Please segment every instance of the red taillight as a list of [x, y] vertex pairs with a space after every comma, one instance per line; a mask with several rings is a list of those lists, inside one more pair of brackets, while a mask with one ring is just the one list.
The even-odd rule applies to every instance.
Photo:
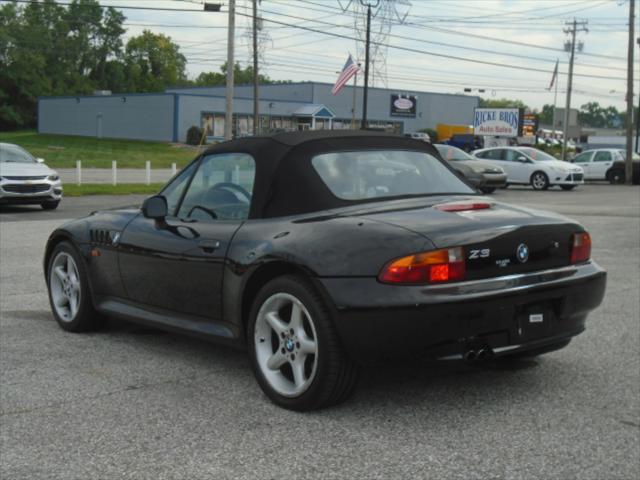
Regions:
[[590, 259], [591, 249], [591, 242], [590, 235], [585, 232], [580, 233], [576, 233], [572, 235], [571, 248], [571, 263], [577, 263], [584, 262]]
[[492, 203], [484, 202], [462, 203], [458, 202], [456, 203], [447, 203], [436, 205], [432, 208], [442, 211], [447, 212], [455, 212], [475, 210], [489, 209], [492, 207]]
[[465, 269], [464, 252], [461, 247], [418, 253], [397, 259], [387, 264], [380, 273], [378, 279], [383, 283], [410, 284], [436, 283], [465, 280]]

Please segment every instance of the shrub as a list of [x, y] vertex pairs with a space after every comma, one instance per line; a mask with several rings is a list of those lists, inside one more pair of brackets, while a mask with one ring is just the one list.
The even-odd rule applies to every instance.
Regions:
[[196, 126], [192, 126], [188, 129], [186, 139], [186, 143], [190, 145], [200, 145], [203, 135], [203, 130]]

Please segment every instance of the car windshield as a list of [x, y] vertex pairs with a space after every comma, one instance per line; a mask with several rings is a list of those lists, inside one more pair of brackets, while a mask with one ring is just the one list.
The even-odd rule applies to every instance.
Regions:
[[532, 148], [520, 148], [519, 151], [523, 152], [532, 159], [536, 161], [557, 161], [556, 158], [540, 150]]
[[0, 162], [25, 163], [35, 163], [36, 161], [30, 154], [20, 147], [16, 145], [2, 143], [0, 146]]
[[448, 193], [459, 194], [471, 194], [475, 192], [464, 183], [436, 158], [424, 152], [391, 150], [366, 150], [328, 153], [315, 156], [312, 160], [313, 166], [323, 181], [335, 196], [344, 200], [361, 200], [375, 198], [429, 195]]
[[474, 160], [478, 160], [472, 156], [460, 149], [455, 147], [444, 145], [437, 144], [439, 145], [434, 145], [440, 154], [445, 160], [452, 161], [465, 160], [463, 161]]

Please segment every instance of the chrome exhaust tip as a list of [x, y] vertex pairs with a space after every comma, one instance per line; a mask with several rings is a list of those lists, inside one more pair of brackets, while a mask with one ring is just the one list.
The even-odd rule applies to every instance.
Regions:
[[489, 359], [493, 354], [493, 353], [491, 349], [487, 347], [486, 347], [479, 350], [476, 357], [478, 361], [484, 361]]
[[468, 362], [474, 362], [477, 358], [477, 354], [475, 350], [469, 350], [465, 352], [463, 356], [464, 360]]

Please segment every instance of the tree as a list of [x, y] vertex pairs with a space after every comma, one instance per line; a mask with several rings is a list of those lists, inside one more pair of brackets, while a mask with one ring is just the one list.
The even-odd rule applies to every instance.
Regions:
[[515, 100], [503, 98], [501, 99], [486, 99], [480, 98], [479, 106], [486, 108], [523, 108], [528, 109], [527, 105], [520, 100]]
[[55, 95], [82, 94], [90, 93], [104, 83], [107, 63], [121, 55], [121, 36], [124, 31], [122, 27], [124, 16], [112, 8], [102, 9], [96, 0], [74, 0], [67, 9], [57, 4], [52, 0], [44, 0], [21, 7], [11, 3], [0, 6], [0, 128], [7, 129], [34, 125], [36, 120], [36, 105], [38, 96]]
[[[195, 84], [199, 86], [221, 86], [226, 85], [227, 62], [224, 62], [220, 68], [221, 72], [203, 72], [195, 79]], [[243, 69], [239, 63], [236, 63], [234, 69], [234, 85], [253, 84], [253, 66], [249, 65], [244, 68]], [[274, 81], [265, 75], [259, 74], [259, 84], [290, 83], [290, 81]]]
[[127, 42], [125, 54], [125, 61], [132, 86], [131, 90], [135, 92], [150, 92], [161, 91], [167, 87], [187, 84], [187, 79], [185, 71], [186, 59], [179, 51], [179, 46], [172, 41], [170, 37], [160, 34], [155, 34], [148, 30], [144, 30], [140, 36], [134, 37]]
[[553, 123], [554, 110], [554, 106], [550, 104], [544, 104], [542, 110], [539, 114], [539, 123], [542, 125], [552, 125]]
[[580, 125], [585, 126], [599, 128], [618, 128], [624, 123], [620, 113], [615, 106], [604, 107], [600, 106], [598, 102], [589, 102], [581, 106], [578, 115], [578, 120]]

